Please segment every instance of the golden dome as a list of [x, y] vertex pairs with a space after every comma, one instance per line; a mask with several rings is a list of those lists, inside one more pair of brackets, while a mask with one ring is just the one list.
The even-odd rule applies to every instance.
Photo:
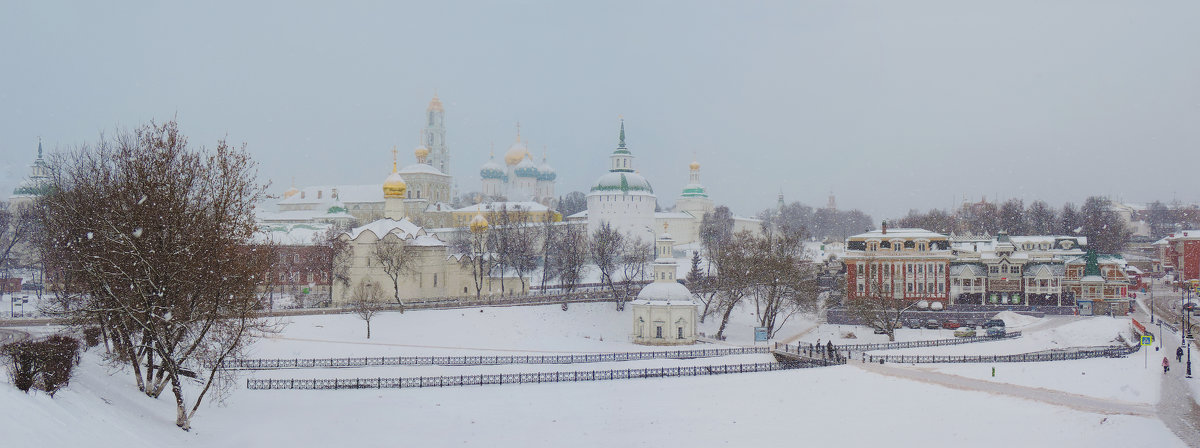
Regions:
[[518, 141], [511, 146], [505, 154], [504, 159], [507, 166], [515, 166], [530, 155], [525, 144], [518, 140]]
[[700, 169], [700, 164], [696, 161], [692, 161], [689, 165], [690, 170], [695, 171]]
[[385, 198], [405, 198], [407, 189], [407, 185], [403, 178], [398, 174], [395, 160], [393, 163], [393, 170], [383, 184], [382, 187]]
[[477, 214], [469, 223], [469, 227], [471, 232], [475, 233], [479, 233], [487, 230], [489, 224], [487, 220], [481, 214]]
[[430, 151], [426, 146], [420, 145], [415, 149], [414, 153], [419, 163], [424, 163], [424, 159], [429, 155]]
[[428, 105], [428, 110], [433, 111], [443, 111], [443, 105], [436, 93]]

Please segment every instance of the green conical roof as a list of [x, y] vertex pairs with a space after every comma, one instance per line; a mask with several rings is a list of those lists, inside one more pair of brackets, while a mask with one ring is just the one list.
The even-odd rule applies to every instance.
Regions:
[[1086, 260], [1084, 276], [1102, 276], [1098, 263], [1098, 257], [1095, 251], [1088, 249], [1086, 256]]

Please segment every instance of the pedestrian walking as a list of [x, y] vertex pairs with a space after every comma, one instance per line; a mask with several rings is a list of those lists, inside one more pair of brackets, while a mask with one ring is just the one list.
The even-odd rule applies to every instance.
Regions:
[[1166, 357], [1164, 357], [1162, 363], [1164, 371], [1164, 375], [1165, 374], [1169, 371], [1169, 359]]
[[1178, 347], [1176, 351], [1177, 361], [1177, 362], [1181, 362], [1184, 353], [1182, 347]]

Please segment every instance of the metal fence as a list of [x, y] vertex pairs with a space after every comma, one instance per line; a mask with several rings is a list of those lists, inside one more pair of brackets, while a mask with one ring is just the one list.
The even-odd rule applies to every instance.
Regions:
[[856, 344], [836, 345], [834, 349], [842, 351], [860, 352], [884, 350], [925, 347], [956, 345], [979, 342], [984, 342], [1018, 338], [1023, 335], [1020, 331], [1007, 332], [1003, 337], [980, 336], [968, 337], [963, 337], [944, 339], [896, 342], [868, 344]]
[[383, 366], [466, 366], [516, 364], [565, 364], [632, 361], [654, 359], [690, 359], [749, 354], [761, 354], [770, 352], [769, 347], [747, 347], [743, 348], [633, 352], [569, 355], [491, 356], [435, 356], [413, 357], [357, 357], [333, 358], [254, 359], [248, 359], [226, 363], [224, 369], [261, 370], [303, 368], [345, 368]]
[[1115, 346], [1098, 349], [1087, 349], [1067, 351], [1040, 352], [1019, 354], [1001, 355], [960, 355], [956, 356], [930, 355], [870, 355], [863, 353], [862, 358], [863, 362], [920, 363], [982, 363], [1005, 362], [1032, 362], [1057, 361], [1106, 357], [1111, 358], [1124, 357], [1139, 350], [1140, 346], [1136, 345], [1132, 347], [1124, 346]]
[[248, 379], [246, 387], [251, 390], [297, 389], [302, 390], [359, 389], [410, 388], [493, 385], [510, 384], [600, 381], [624, 379], [701, 376], [786, 370], [834, 365], [829, 362], [798, 362], [776, 363], [764, 363], [631, 369], [525, 373], [421, 377], [330, 379]]

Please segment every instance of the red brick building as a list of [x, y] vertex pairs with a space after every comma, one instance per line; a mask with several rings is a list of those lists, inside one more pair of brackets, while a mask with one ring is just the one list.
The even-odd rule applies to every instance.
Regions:
[[1200, 230], [1184, 230], [1173, 234], [1165, 238], [1167, 245], [1160, 246], [1161, 263], [1164, 269], [1173, 269], [1177, 280], [1189, 280], [1200, 279]]
[[950, 298], [949, 277], [949, 264], [953, 259], [948, 236], [922, 229], [908, 228], [887, 229], [886, 222], [881, 230], [864, 233], [848, 238], [846, 255], [844, 260], [847, 268], [847, 298], [851, 300], [877, 292], [908, 300], [923, 300], [934, 302], [948, 303]]

